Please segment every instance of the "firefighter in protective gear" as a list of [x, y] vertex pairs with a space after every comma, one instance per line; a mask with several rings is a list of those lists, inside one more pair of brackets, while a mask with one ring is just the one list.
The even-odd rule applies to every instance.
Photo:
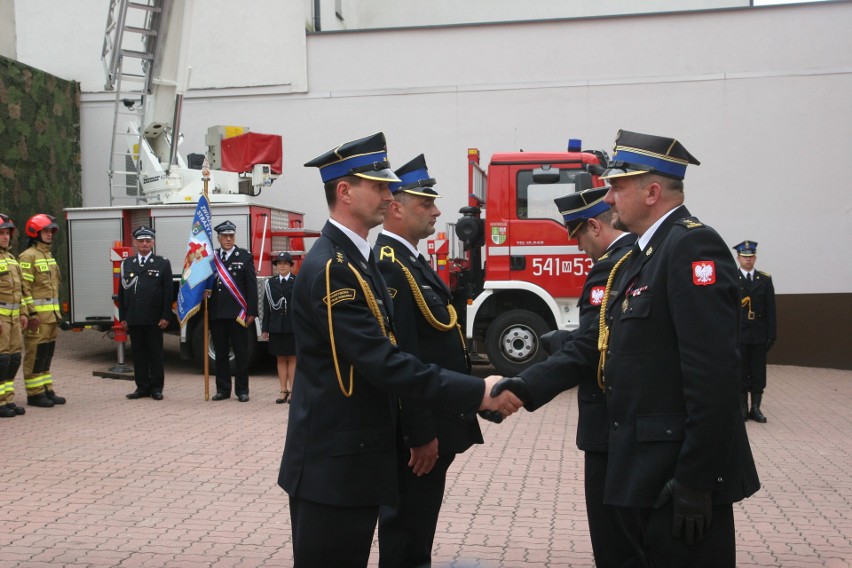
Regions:
[[27, 324], [27, 317], [21, 311], [22, 292], [21, 283], [21, 272], [18, 262], [10, 249], [10, 243], [15, 231], [15, 225], [7, 215], [0, 213], [0, 417], [12, 417], [26, 413], [25, 409], [14, 404], [14, 378], [21, 364], [22, 330]]
[[28, 325], [24, 337], [25, 356], [24, 361], [24, 378], [28, 405], [47, 408], [66, 403], [65, 398], [56, 395], [53, 388], [53, 380], [50, 371], [51, 362], [54, 352], [58, 326], [61, 320], [59, 301], [60, 274], [58, 265], [51, 252], [51, 245], [58, 228], [55, 217], [45, 214], [37, 214], [27, 221], [25, 229], [31, 245], [18, 257], [23, 279], [23, 303], [28, 314]]

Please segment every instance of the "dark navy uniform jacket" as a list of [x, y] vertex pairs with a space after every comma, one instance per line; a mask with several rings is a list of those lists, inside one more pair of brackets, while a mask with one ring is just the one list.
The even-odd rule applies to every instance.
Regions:
[[750, 305], [753, 315], [753, 319], [748, 318], [749, 305], [742, 305], [741, 311], [739, 344], [766, 344], [768, 340], [776, 340], [776, 311], [774, 286], [770, 275], [766, 273], [755, 270], [753, 276], [753, 280], [750, 284], [738, 269], [739, 283], [742, 298], [750, 297]]
[[[293, 333], [292, 320], [292, 299], [295, 276], [291, 273], [288, 279], [282, 283], [278, 275], [273, 276], [268, 279], [269, 290], [273, 298], [269, 298], [264, 285], [264, 316], [262, 324], [262, 331], [273, 333]], [[278, 310], [272, 308], [271, 301], [277, 302], [283, 299]]]
[[[397, 239], [381, 233], [376, 240], [374, 252], [378, 261], [378, 266], [388, 286], [394, 306], [394, 327], [399, 347], [426, 363], [434, 363], [444, 368], [463, 373], [470, 373], [470, 366], [460, 328], [454, 327], [446, 331], [437, 329], [429, 324], [416, 304], [414, 295], [400, 265], [392, 260], [394, 258], [406, 268], [414, 279], [430, 311], [439, 322], [446, 324], [451, 320], [448, 308], [451, 298], [450, 290], [425, 261], [415, 259], [409, 249]], [[442, 411], [433, 411], [415, 399], [405, 399], [400, 402], [401, 411], [400, 418], [404, 442], [409, 447], [419, 447], [438, 437], [440, 453], [460, 453], [484, 441], [474, 412], [465, 414]], [[382, 254], [383, 247], [389, 247], [386, 253]]]
[[[758, 478], [739, 407], [740, 367], [737, 346], [737, 333], [740, 299], [735, 264], [723, 240], [715, 231], [692, 218], [682, 205], [662, 222], [643, 253], [635, 248], [631, 258], [619, 269], [607, 309], [610, 336], [604, 371], [609, 419], [609, 453], [604, 502], [610, 505], [633, 507], [651, 507], [665, 483], [673, 477], [685, 486], [700, 490], [712, 490], [715, 505], [737, 502], [759, 490]], [[554, 356], [560, 360], [562, 375], [584, 373], [598, 364], [597, 328], [575, 336]]]
[[[475, 411], [480, 405], [484, 392], [483, 380], [420, 362], [391, 343], [383, 331], [390, 328], [391, 301], [384, 282], [375, 265], [371, 269], [353, 242], [339, 229], [328, 221], [302, 264], [293, 292], [293, 323], [298, 359], [279, 485], [293, 497], [336, 506], [371, 506], [395, 503], [397, 498], [395, 433], [397, 405], [392, 394], [426, 400], [430, 405], [457, 412]], [[375, 299], [382, 323], [369, 308], [358, 274]], [[328, 318], [328, 304], [332, 308], [331, 331]]]
[[[608, 436], [608, 418], [605, 395], [598, 385], [596, 372], [590, 371], [585, 377], [578, 375], [554, 381], [553, 374], [558, 372], [559, 359], [555, 358], [550, 365], [545, 361], [520, 374], [527, 384], [530, 400], [524, 407], [531, 412], [552, 400], [555, 396], [579, 383], [578, 394], [578, 427], [576, 440], [578, 448], [584, 451], [606, 451]], [[628, 233], [613, 242], [601, 258], [593, 265], [586, 278], [578, 305], [580, 310], [580, 321], [577, 333], [583, 333], [591, 328], [598, 329], [601, 300], [610, 271], [619, 259], [625, 255], [636, 242], [636, 236]]]
[[122, 261], [122, 276], [124, 283], [129, 285], [127, 289], [120, 283], [118, 292], [119, 320], [126, 321], [129, 326], [142, 325], [157, 325], [161, 319], [169, 321], [172, 311], [173, 287], [171, 264], [169, 260], [151, 253], [143, 266], [139, 265], [138, 253]]
[[[247, 250], [235, 246], [228, 258], [224, 263], [236, 285], [243, 295], [247, 305], [246, 315], [257, 317], [258, 313], [258, 293], [256, 273], [252, 254]], [[214, 270], [212, 289], [212, 294], [208, 301], [208, 308], [211, 319], [234, 319], [238, 317], [242, 308], [216, 274]], [[216, 254], [221, 255], [221, 249], [216, 249]]]

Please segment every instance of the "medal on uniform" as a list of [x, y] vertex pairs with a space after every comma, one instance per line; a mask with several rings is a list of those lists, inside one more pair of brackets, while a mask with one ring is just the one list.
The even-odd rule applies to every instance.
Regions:
[[626, 313], [628, 309], [629, 305], [629, 298], [625, 297], [624, 301], [622, 303], [621, 310], [622, 308], [622, 313]]

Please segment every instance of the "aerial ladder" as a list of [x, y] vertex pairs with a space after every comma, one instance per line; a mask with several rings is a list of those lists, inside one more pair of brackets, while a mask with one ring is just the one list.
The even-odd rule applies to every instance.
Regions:
[[[143, 134], [157, 146], [170, 146], [172, 132], [177, 132], [176, 124], [179, 119], [179, 102], [176, 114], [163, 120], [147, 116], [155, 90], [172, 89], [178, 94], [177, 81], [162, 77], [163, 61], [160, 51], [166, 30], [164, 23], [171, 21], [181, 23], [182, 18], [170, 18], [171, 10], [185, 10], [183, 3], [170, 0], [142, 0], [135, 2], [124, 0], [110, 0], [110, 4], [101, 58], [103, 62], [106, 80], [105, 90], [115, 92], [115, 101], [108, 174], [110, 182], [110, 202], [117, 197], [141, 197], [141, 183], [142, 167], [139, 150], [144, 143]], [[172, 163], [172, 150], [168, 148], [168, 164]], [[185, 82], [180, 88], [180, 97], [185, 90]], [[184, 52], [184, 69], [187, 56]]]
[[[111, 203], [118, 198], [135, 198], [138, 204], [172, 203], [194, 201], [202, 193], [201, 162], [188, 167], [186, 159], [177, 151], [181, 141], [180, 124], [183, 101], [190, 79], [189, 51], [194, 0], [111, 0], [102, 53], [106, 79], [105, 90], [116, 92], [109, 169]], [[281, 173], [281, 137], [251, 133], [245, 126], [213, 126], [208, 129], [206, 154], [211, 163], [211, 201], [247, 203], [249, 197], [255, 197]], [[222, 153], [226, 146], [238, 149], [227, 156], [248, 152], [253, 161], [228, 163]]]

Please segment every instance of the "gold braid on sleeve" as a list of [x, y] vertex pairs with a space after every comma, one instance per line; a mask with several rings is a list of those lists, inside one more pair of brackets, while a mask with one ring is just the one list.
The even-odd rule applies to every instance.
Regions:
[[621, 266], [631, 255], [633, 251], [632, 250], [619, 259], [610, 272], [607, 281], [600, 309], [599, 318], [599, 326], [598, 349], [600, 353], [600, 358], [597, 373], [597, 380], [599, 388], [605, 392], [605, 379], [603, 372], [606, 360], [606, 352], [608, 348], [609, 336], [610, 329], [606, 324], [606, 311], [613, 282], [616, 274]]
[[[354, 386], [354, 366], [350, 364], [349, 381], [349, 385], [348, 390], [344, 387], [339, 365], [336, 346], [333, 329], [331, 293], [330, 282], [330, 272], [329, 268], [332, 262], [330, 258], [326, 266], [327, 317], [328, 321], [330, 341], [337, 380], [342, 393], [346, 397], [351, 397]], [[392, 332], [388, 331], [384, 321], [384, 318], [374, 295], [369, 286], [354, 266], [348, 263], [348, 266], [355, 276], [361, 288], [368, 306], [371, 312], [376, 319], [384, 336], [388, 337], [391, 342], [396, 346], [396, 339]]]
[[354, 367], [350, 364], [349, 381], [348, 391], [343, 385], [343, 381], [339, 365], [333, 328], [332, 307], [330, 280], [330, 266], [333, 260], [329, 259], [326, 265], [326, 288], [327, 318], [332, 355], [337, 379], [341, 391], [345, 397], [351, 397], [354, 386]]

